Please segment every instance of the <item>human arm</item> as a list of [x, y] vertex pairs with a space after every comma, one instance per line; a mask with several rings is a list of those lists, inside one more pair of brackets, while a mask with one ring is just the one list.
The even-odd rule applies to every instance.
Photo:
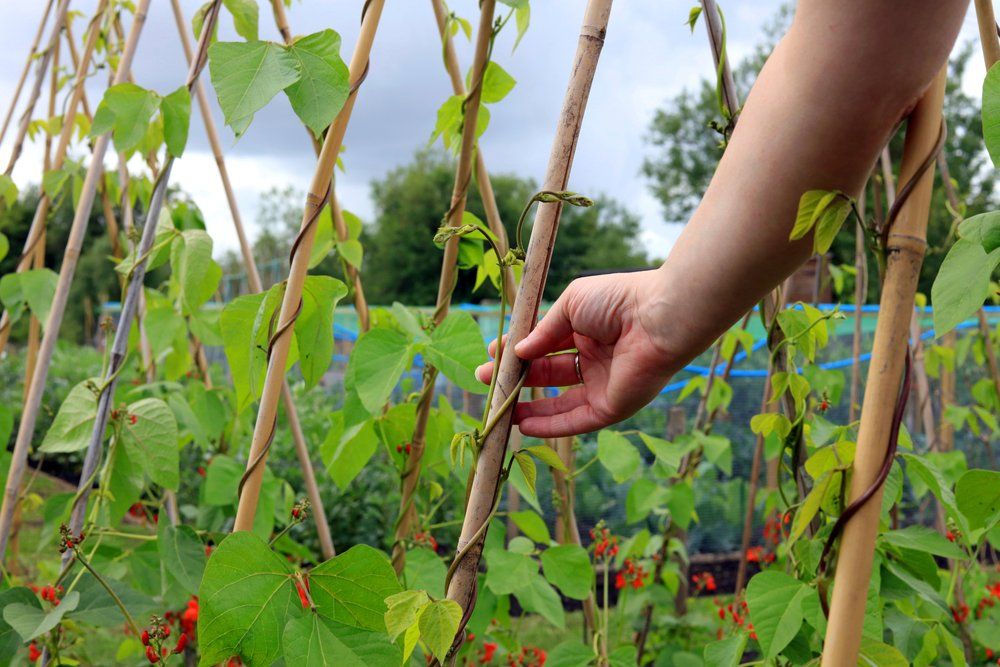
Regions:
[[[946, 61], [968, 2], [923, 0], [906, 3], [904, 11], [893, 0], [801, 0], [790, 29], [769, 58], [747, 100], [733, 137], [701, 202], [664, 264], [654, 271], [587, 278], [572, 283], [529, 336], [514, 348], [519, 357], [533, 360], [527, 385], [569, 386], [577, 383], [573, 354], [546, 356], [577, 347], [585, 382], [556, 397], [518, 404], [514, 417], [526, 435], [559, 436], [593, 431], [628, 417], [652, 399], [672, 375], [690, 361], [810, 255], [812, 238], [788, 241], [800, 197], [806, 190], [821, 189], [856, 193], [861, 189], [882, 146]], [[480, 380], [489, 378], [490, 364], [479, 369]]]

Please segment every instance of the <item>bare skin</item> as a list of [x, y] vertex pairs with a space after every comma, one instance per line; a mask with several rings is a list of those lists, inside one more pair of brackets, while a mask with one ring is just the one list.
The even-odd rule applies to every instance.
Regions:
[[[883, 145], [946, 61], [967, 10], [967, 0], [911, 0], [902, 6], [896, 0], [800, 0], [791, 28], [769, 58], [748, 97], [733, 137], [701, 202], [662, 267], [647, 272], [590, 277], [572, 282], [529, 336], [514, 348], [518, 356], [532, 361], [527, 386], [569, 386], [560, 396], [518, 404], [514, 418], [523, 435], [557, 437], [591, 432], [628, 418], [654, 398], [670, 377], [703, 351], [744, 313], [809, 258], [812, 238], [788, 242], [801, 194], [811, 188], [860, 192]], [[476, 370], [480, 380], [488, 383], [492, 369], [492, 361]], [[579, 350], [583, 384], [576, 378], [573, 349]]]

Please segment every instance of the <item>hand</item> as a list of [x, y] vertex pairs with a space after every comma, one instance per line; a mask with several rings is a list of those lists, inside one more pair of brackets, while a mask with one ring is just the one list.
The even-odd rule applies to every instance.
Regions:
[[[660, 271], [602, 275], [575, 280], [567, 288], [533, 331], [513, 349], [519, 358], [532, 361], [525, 386], [557, 387], [575, 385], [556, 397], [518, 403], [513, 418], [523, 434], [538, 437], [560, 437], [595, 431], [631, 416], [655, 397], [677, 369], [678, 355], [669, 353], [661, 313], [666, 310], [658, 294], [662, 279]], [[493, 369], [492, 360], [475, 371], [479, 380], [488, 383]], [[583, 384], [577, 376], [574, 347], [579, 353]], [[496, 344], [495, 340], [490, 346], [490, 355], [495, 356]]]

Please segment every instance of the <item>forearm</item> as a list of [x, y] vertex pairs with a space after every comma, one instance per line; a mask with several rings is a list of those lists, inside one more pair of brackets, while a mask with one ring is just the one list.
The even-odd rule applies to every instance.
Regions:
[[747, 100], [738, 125], [705, 196], [663, 266], [653, 276], [656, 294], [644, 315], [650, 328], [661, 332], [661, 342], [681, 365], [697, 354], [802, 263], [811, 253], [811, 237], [795, 242], [788, 241], [801, 194], [810, 189], [840, 190], [855, 195], [863, 187], [877, 156], [892, 131], [946, 61], [968, 4], [963, 0], [914, 0], [902, 6], [892, 0], [802, 0], [791, 28], [769, 58]]

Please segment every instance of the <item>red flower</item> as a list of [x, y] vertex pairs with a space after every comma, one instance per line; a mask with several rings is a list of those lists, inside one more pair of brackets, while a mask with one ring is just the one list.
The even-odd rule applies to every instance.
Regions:
[[619, 590], [623, 589], [626, 584], [625, 577], [624, 573], [620, 572], [616, 574], [615, 584], [615, 588]]
[[133, 414], [129, 415], [129, 421], [131, 425], [135, 425], [137, 422], [137, 415]]
[[956, 623], [961, 624], [965, 622], [969, 615], [969, 607], [965, 602], [956, 607], [952, 607], [951, 609], [953, 617]]
[[184, 651], [188, 643], [188, 635], [185, 633], [181, 633], [173, 651], [174, 654], [178, 654]]
[[141, 634], [141, 643], [145, 646], [149, 646], [150, 642], [150, 634], [148, 630], [144, 629]]
[[145, 654], [148, 661], [153, 664], [160, 662], [160, 658], [153, 646], [147, 646]]
[[761, 562], [763, 554], [763, 547], [758, 546], [754, 546], [749, 548], [746, 554], [747, 562]]
[[956, 538], [956, 535], [950, 530], [949, 529], [946, 533], [946, 538], [951, 542], [955, 542]]
[[990, 595], [995, 598], [1000, 599], [1000, 581], [999, 581], [991, 585], [987, 585], [986, 588]]
[[484, 642], [483, 647], [483, 653], [479, 660], [479, 664], [486, 664], [491, 662], [498, 647], [498, 644], [494, 642]]
[[311, 605], [306, 591], [300, 583], [296, 581], [296, 588], [303, 608], [309, 608]]
[[38, 647], [36, 643], [32, 642], [29, 646], [29, 653], [28, 657], [30, 662], [34, 662], [38, 660], [42, 655], [42, 651]]

